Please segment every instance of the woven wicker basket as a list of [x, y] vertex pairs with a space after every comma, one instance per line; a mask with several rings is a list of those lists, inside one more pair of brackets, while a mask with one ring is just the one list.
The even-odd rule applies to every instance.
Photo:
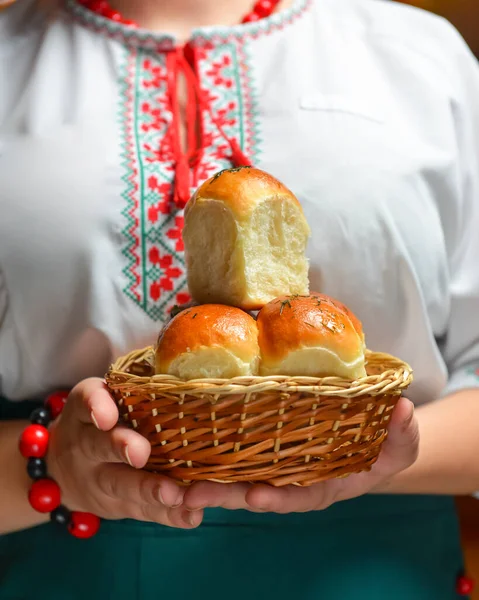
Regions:
[[153, 351], [152, 347], [133, 352], [115, 362], [106, 376], [107, 384], [119, 407], [122, 418], [150, 441], [153, 448], [146, 469], [164, 473], [181, 482], [188, 483], [196, 480], [266, 482], [275, 486], [294, 484], [303, 486], [369, 469], [376, 460], [387, 433], [387, 423], [398, 398], [412, 381], [412, 372], [409, 366], [398, 359], [382, 353], [367, 352], [367, 377], [353, 382], [335, 377], [316, 378], [302, 377], [244, 377], [227, 380], [213, 380], [207, 379], [184, 381], [165, 375], [153, 375]]

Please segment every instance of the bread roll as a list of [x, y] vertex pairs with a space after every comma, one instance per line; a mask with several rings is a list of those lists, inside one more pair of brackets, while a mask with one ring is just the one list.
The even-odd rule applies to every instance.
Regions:
[[269, 303], [260, 311], [257, 321], [259, 332], [259, 343], [261, 352], [260, 375], [320, 376], [337, 376], [349, 379], [356, 379], [366, 375], [364, 345], [361, 337], [344, 311], [333, 304], [322, 300], [313, 294], [308, 296], [283, 296]]
[[156, 349], [156, 372], [175, 376], [184, 380], [200, 378], [230, 378], [238, 376], [258, 375], [259, 359], [258, 330], [254, 319], [239, 308], [212, 304], [196, 306], [181, 312], [170, 321], [161, 332]]
[[273, 177], [258, 169], [247, 167], [224, 170], [206, 181], [196, 192], [187, 205], [185, 211], [185, 224], [183, 233], [189, 290], [193, 298], [200, 304], [211, 302], [233, 305], [248, 310], [256, 310], [281, 294], [307, 294], [309, 289], [308, 278], [308, 262], [304, 254], [310, 230], [298, 200], [286, 187]]

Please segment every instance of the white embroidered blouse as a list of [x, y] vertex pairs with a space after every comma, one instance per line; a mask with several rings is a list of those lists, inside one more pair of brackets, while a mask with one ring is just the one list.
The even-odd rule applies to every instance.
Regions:
[[[295, 0], [291, 8], [259, 22], [228, 28], [195, 30], [191, 44], [204, 101], [200, 114], [204, 150], [189, 166], [191, 188], [230, 163], [232, 139], [253, 163], [283, 180], [298, 195], [314, 233], [309, 247], [311, 287], [341, 299], [362, 318], [369, 347], [398, 355], [413, 365], [416, 380], [409, 394], [419, 404], [458, 389], [479, 386], [479, 67], [461, 38], [447, 22], [415, 9], [378, 0]], [[114, 356], [153, 342], [171, 306], [187, 300], [181, 231], [184, 216], [173, 200], [175, 161], [171, 104], [172, 78], [167, 64], [176, 43], [171, 37], [128, 28], [93, 14], [73, 0], [68, 0], [54, 19], [46, 19], [32, 0], [19, 0], [0, 15], [0, 393], [13, 401], [33, 397], [104, 372]]]

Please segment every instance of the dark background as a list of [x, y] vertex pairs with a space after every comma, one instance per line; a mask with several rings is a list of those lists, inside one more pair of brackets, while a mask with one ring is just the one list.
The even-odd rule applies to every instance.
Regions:
[[475, 54], [479, 59], [479, 0], [398, 0], [404, 3], [409, 4], [437, 13], [451, 21], [461, 33], [469, 44]]

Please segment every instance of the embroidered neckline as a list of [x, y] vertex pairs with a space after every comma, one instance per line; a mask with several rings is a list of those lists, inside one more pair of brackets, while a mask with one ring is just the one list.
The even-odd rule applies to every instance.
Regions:
[[[190, 42], [199, 45], [211, 43], [223, 43], [232, 39], [241, 39], [247, 37], [257, 38], [262, 35], [266, 35], [282, 29], [300, 17], [312, 4], [314, 0], [293, 0], [292, 5], [286, 9], [271, 15], [259, 21], [225, 27], [216, 26], [200, 28], [193, 30]], [[166, 51], [178, 45], [175, 37], [165, 34], [151, 32], [145, 29], [131, 28], [123, 24], [118, 23], [92, 12], [74, 0], [66, 0], [65, 5], [68, 11], [79, 21], [86, 26], [102, 34], [122, 42], [130, 46], [146, 48], [158, 51]]]
[[[119, 79], [120, 90], [118, 115], [121, 134], [121, 160], [123, 188], [123, 234], [122, 253], [125, 259], [123, 293], [154, 321], [166, 321], [172, 306], [186, 303], [189, 299], [182, 239], [183, 211], [174, 204], [174, 170], [176, 165], [171, 124], [173, 116], [168, 99], [168, 54], [151, 52], [148, 48], [132, 48], [122, 45]], [[197, 66], [205, 101], [212, 108], [203, 112], [204, 151], [197, 163], [191, 165], [191, 193], [201, 183], [218, 171], [231, 167], [231, 150], [218, 127], [256, 164], [261, 153], [261, 138], [256, 87], [249, 40], [243, 41], [233, 38], [225, 43], [197, 49]]]
[[[124, 258], [124, 294], [154, 321], [165, 321], [174, 305], [189, 301], [182, 235], [184, 221], [183, 210], [174, 204], [175, 169], [179, 162], [174, 154], [173, 130], [171, 126], [174, 112], [168, 102], [168, 60], [175, 53], [167, 52], [178, 47], [175, 37], [129, 27], [91, 12], [75, 0], [65, 0], [66, 9], [85, 27], [120, 43], [119, 102], [119, 125], [122, 139], [121, 158], [123, 189], [123, 241], [121, 251]], [[304, 14], [315, 0], [293, 0], [292, 6], [259, 21], [230, 27], [214, 27], [195, 29], [191, 39], [204, 101], [210, 107], [203, 112], [202, 128], [205, 142], [200, 158], [188, 165], [191, 177], [191, 192], [215, 172], [232, 166], [232, 146], [224, 142], [232, 139], [237, 148], [255, 164], [262, 151], [257, 92], [255, 81], [253, 41], [261, 36], [280, 31]]]

